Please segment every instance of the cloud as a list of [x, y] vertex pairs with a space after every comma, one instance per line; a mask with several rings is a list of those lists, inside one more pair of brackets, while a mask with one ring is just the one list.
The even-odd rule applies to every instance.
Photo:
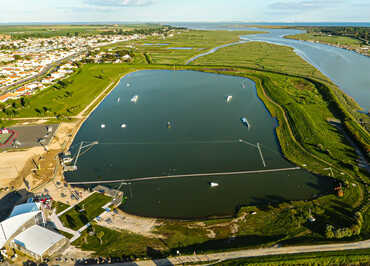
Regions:
[[128, 7], [147, 6], [153, 4], [153, 0], [85, 0], [85, 3], [89, 5], [105, 7]]
[[342, 0], [302, 0], [298, 1], [280, 1], [272, 3], [268, 6], [270, 10], [279, 11], [287, 11], [285, 12], [294, 11], [300, 11], [315, 10], [323, 8], [332, 7], [336, 6], [337, 5], [342, 2], [344, 1]]

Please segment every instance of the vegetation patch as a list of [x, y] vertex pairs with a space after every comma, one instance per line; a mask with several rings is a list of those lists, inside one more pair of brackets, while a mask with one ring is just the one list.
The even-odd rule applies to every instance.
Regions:
[[68, 227], [74, 230], [77, 230], [91, 221], [96, 217], [100, 215], [104, 210], [102, 207], [113, 199], [100, 193], [94, 193], [75, 206], [70, 210], [59, 217], [64, 226]]
[[97, 256], [121, 257], [133, 259], [137, 257], [156, 257], [160, 255], [162, 251], [166, 248], [159, 239], [154, 239], [146, 237], [123, 230], [121, 231], [112, 230], [104, 227], [93, 224], [93, 225], [83, 232], [81, 237], [72, 243], [83, 250], [94, 251]]
[[56, 211], [56, 215], [57, 214], [61, 212], [69, 207], [70, 207], [70, 206], [64, 203], [56, 201], [53, 201], [52, 206], [53, 210], [55, 207]]

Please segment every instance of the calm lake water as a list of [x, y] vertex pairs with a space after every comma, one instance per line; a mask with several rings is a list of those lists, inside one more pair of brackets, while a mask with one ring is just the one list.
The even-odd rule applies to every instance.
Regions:
[[[80, 156], [77, 165], [79, 171], [66, 173], [67, 181], [112, 180], [144, 177], [196, 173], [204, 173], [285, 168], [294, 166], [282, 157], [274, 131], [276, 123], [257, 96], [255, 85], [252, 81], [244, 78], [189, 71], [174, 71], [153, 70], [135, 72], [124, 77], [118, 85], [90, 116], [81, 128], [72, 145], [71, 150], [74, 155], [81, 141], [99, 141], [99, 144]], [[254, 204], [286, 200], [309, 199], [332, 188], [332, 181], [325, 178], [314, 176], [303, 170], [295, 170], [286, 172], [247, 174], [223, 176], [187, 177], [153, 181], [137, 182], [120, 186], [130, 197], [123, 210], [138, 215], [160, 217], [201, 217], [231, 215], [239, 205]], [[262, 160], [256, 147], [258, 141], [261, 145], [261, 149], [267, 166], [263, 166]], [[250, 125], [249, 129], [239, 121], [241, 117], [246, 117]], [[138, 98], [136, 104], [130, 101], [136, 94]], [[219, 187], [210, 187], [210, 182], [217, 182]], [[225, 99], [232, 94], [232, 99], [228, 104]], [[111, 185], [117, 188], [120, 184]], [[126, 124], [126, 128], [122, 128], [122, 124]], [[241, 143], [239, 139], [246, 141]]]

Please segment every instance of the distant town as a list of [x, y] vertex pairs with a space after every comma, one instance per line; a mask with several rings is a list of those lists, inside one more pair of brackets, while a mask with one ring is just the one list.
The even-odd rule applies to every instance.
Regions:
[[[162, 29], [158, 32], [143, 34], [119, 35], [95, 35], [83, 37], [75, 36], [59, 36], [48, 38], [37, 38], [33, 37], [18, 39], [14, 39], [9, 35], [0, 34], [0, 102], [3, 103], [11, 99], [18, 99], [24, 96], [34, 94], [36, 90], [41, 90], [50, 86], [58, 80], [65, 78], [74, 72], [78, 63], [84, 60], [88, 62], [101, 63], [105, 62], [114, 63], [121, 63], [127, 61], [131, 58], [129, 54], [114, 55], [114, 60], [104, 59], [110, 52], [99, 52], [99, 47], [111, 45], [120, 42], [124, 42], [143, 39], [152, 36], [165, 38], [166, 34], [160, 33]], [[169, 28], [163, 28], [163, 32], [168, 32]]]

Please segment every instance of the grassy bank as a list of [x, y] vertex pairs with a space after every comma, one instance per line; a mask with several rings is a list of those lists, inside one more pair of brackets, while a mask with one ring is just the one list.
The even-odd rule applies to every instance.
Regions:
[[212, 54], [201, 57], [190, 64], [196, 65], [212, 65], [235, 66], [252, 68], [264, 71], [270, 71], [282, 73], [288, 73], [294, 75], [302, 75], [302, 76], [315, 78], [327, 81], [329, 80], [318, 70], [309, 64], [293, 52], [293, 48], [260, 42], [249, 42], [242, 44], [223, 48]]
[[84, 231], [81, 237], [72, 243], [83, 250], [94, 251], [96, 255], [110, 257], [124, 257], [128, 258], [145, 257], [149, 257], [157, 252], [166, 249], [159, 239], [153, 239], [125, 231], [117, 231], [93, 224], [89, 229]]
[[[317, 42], [325, 44], [337, 46], [343, 48], [355, 50], [361, 49], [363, 46], [363, 42], [357, 39], [351, 37], [343, 36], [336, 36], [328, 34], [322, 33], [316, 33], [310, 32], [312, 33], [306, 33], [294, 35], [291, 35], [285, 36], [285, 38], [292, 39], [307, 41], [313, 42]], [[369, 55], [370, 55], [370, 51], [368, 50], [363, 50], [362, 53]]]
[[102, 207], [113, 199], [104, 195], [100, 193], [95, 193], [90, 196], [59, 217], [64, 226], [68, 227], [74, 230], [77, 230], [86, 224], [91, 221], [97, 216], [101, 214], [104, 210], [103, 211]]
[[306, 253], [286, 255], [279, 255], [259, 257], [255, 257], [231, 260], [223, 262], [218, 263], [214, 264], [219, 266], [238, 265], [254, 265], [258, 266], [269, 265], [367, 265], [370, 261], [370, 249], [364, 249], [362, 250], [334, 251], [326, 252], [320, 252]]

